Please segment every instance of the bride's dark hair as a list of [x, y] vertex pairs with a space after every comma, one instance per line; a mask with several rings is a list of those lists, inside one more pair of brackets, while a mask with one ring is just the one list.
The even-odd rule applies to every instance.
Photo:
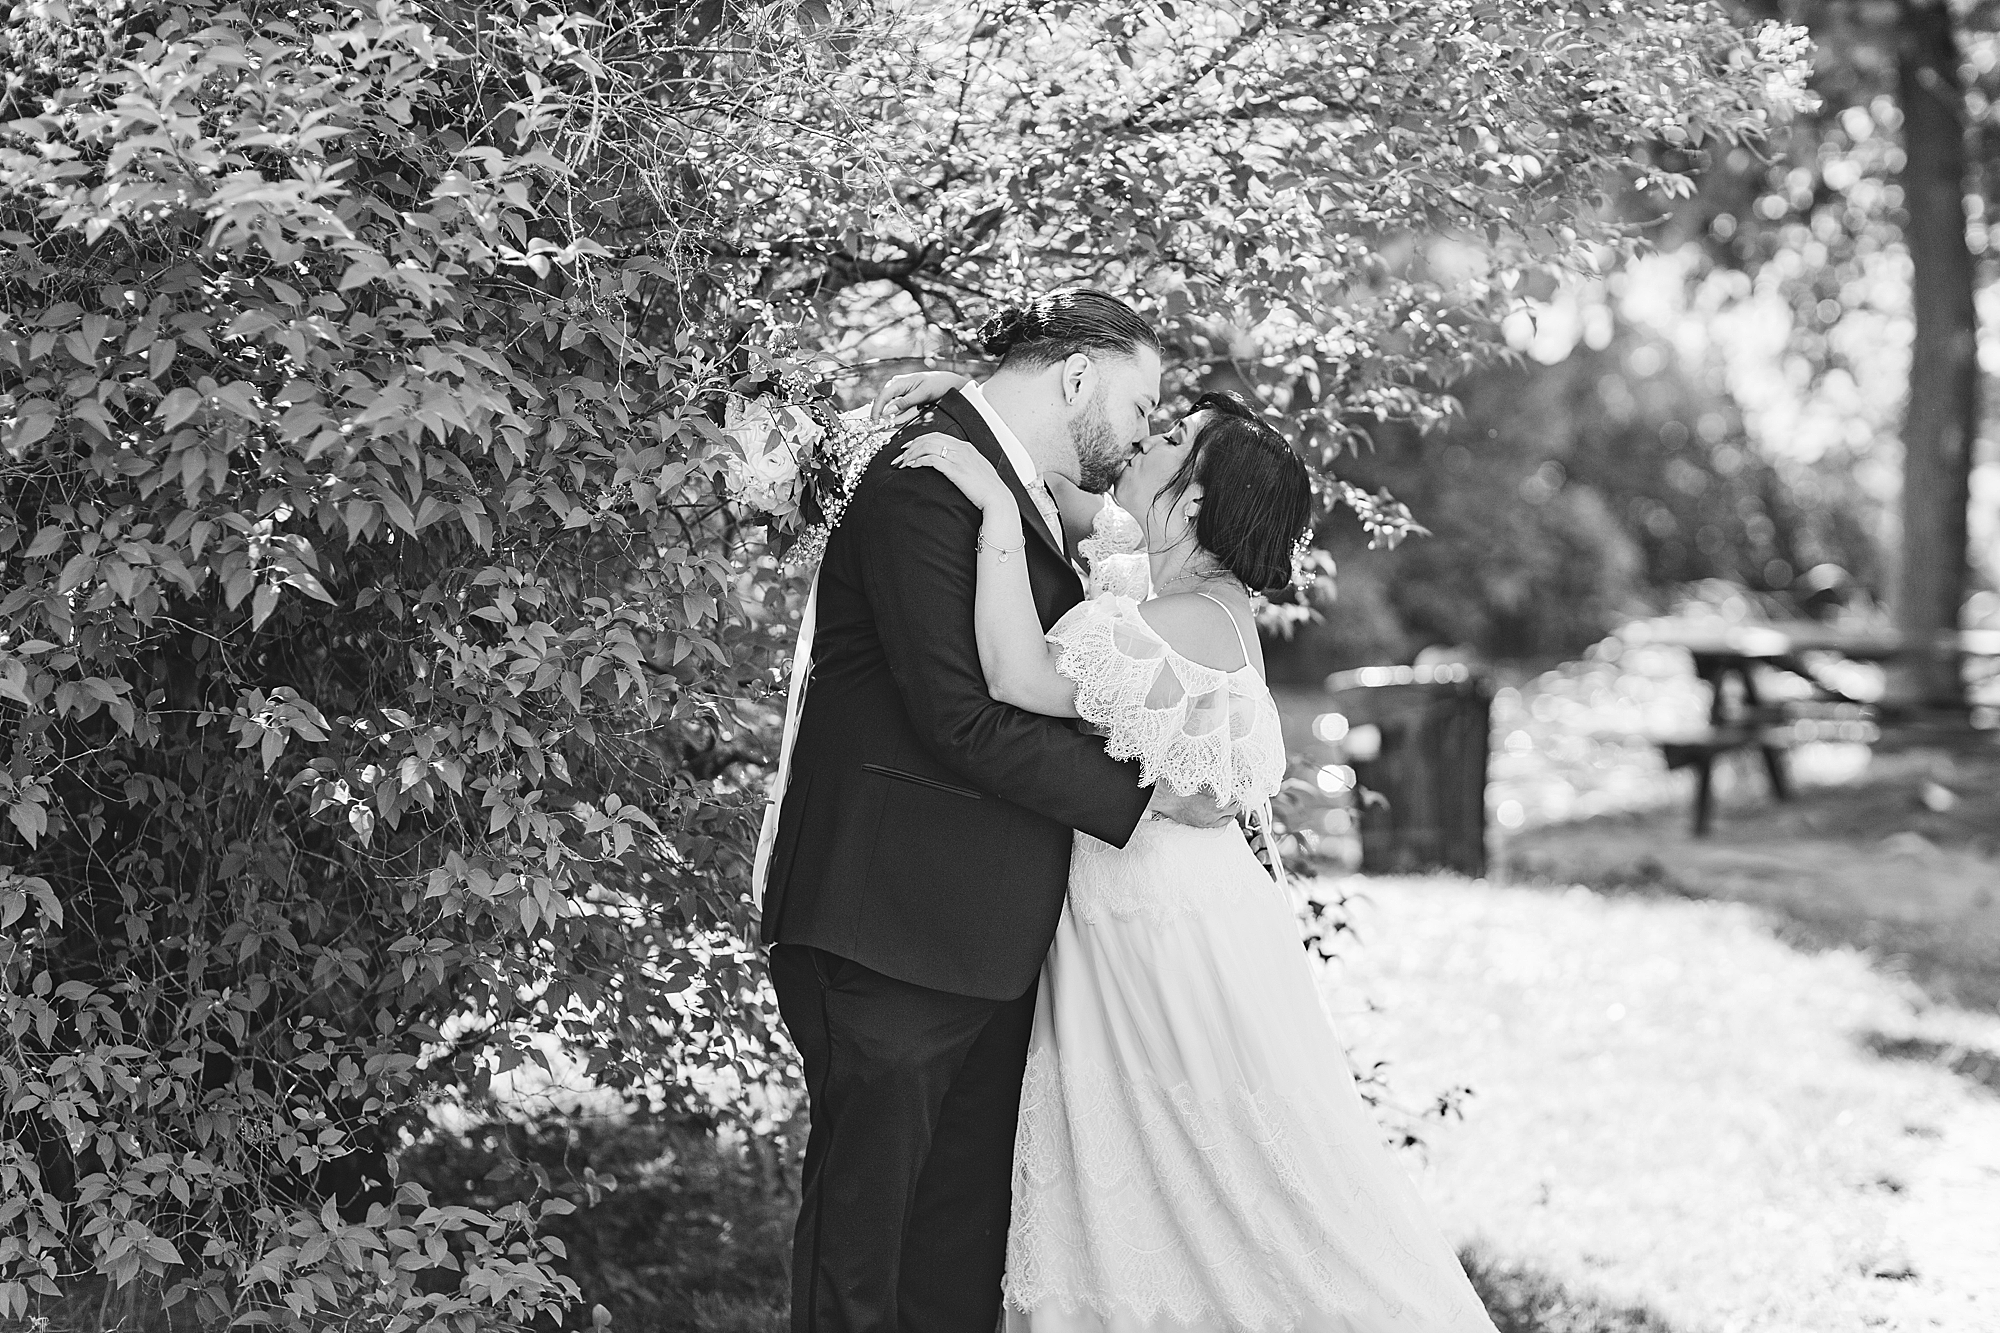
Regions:
[[1007, 308], [981, 326], [977, 337], [982, 350], [1005, 366], [1033, 369], [1063, 361], [1072, 354], [1093, 352], [1129, 356], [1140, 345], [1158, 352], [1161, 344], [1153, 328], [1126, 303], [1106, 293], [1090, 289], [1072, 288], [1051, 292], [1020, 305]]
[[1276, 590], [1292, 582], [1294, 550], [1311, 519], [1312, 495], [1309, 471], [1284, 437], [1236, 393], [1206, 392], [1194, 401], [1189, 414], [1210, 413], [1184, 463], [1160, 493], [1177, 501], [1197, 482], [1203, 487], [1194, 526], [1195, 541], [1252, 591]]

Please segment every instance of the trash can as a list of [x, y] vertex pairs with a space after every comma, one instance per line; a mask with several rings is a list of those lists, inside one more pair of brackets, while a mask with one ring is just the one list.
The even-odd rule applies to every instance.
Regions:
[[1363, 872], [1385, 874], [1448, 870], [1478, 877], [1487, 869], [1485, 789], [1490, 742], [1491, 680], [1484, 673], [1461, 663], [1431, 667], [1372, 667], [1328, 676], [1325, 687], [1347, 724], [1346, 757], [1363, 792], [1359, 815]]

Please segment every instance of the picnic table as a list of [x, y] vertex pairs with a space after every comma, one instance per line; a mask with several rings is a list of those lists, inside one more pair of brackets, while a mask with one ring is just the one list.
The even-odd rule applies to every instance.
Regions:
[[[1761, 751], [1774, 798], [1785, 801], [1790, 794], [1785, 751], [1805, 740], [1873, 740], [1877, 707], [1872, 701], [1854, 698], [1826, 675], [1817, 659], [1832, 656], [1854, 661], [1889, 662], [1911, 651], [1906, 637], [1892, 630], [1797, 621], [1766, 624], [1737, 624], [1714, 619], [1663, 618], [1632, 623], [1619, 633], [1627, 643], [1675, 646], [1690, 653], [1697, 675], [1710, 689], [1709, 725], [1701, 731], [1654, 738], [1670, 769], [1691, 768], [1695, 774], [1694, 833], [1705, 835], [1711, 823], [1713, 767], [1723, 754], [1754, 747]], [[1936, 647], [1965, 659], [2000, 660], [2000, 630], [1957, 631], [1943, 636]], [[1785, 671], [1809, 682], [1813, 695], [1808, 704], [1761, 698], [1755, 674], [1758, 667]], [[1741, 690], [1733, 697], [1728, 687], [1733, 676]]]

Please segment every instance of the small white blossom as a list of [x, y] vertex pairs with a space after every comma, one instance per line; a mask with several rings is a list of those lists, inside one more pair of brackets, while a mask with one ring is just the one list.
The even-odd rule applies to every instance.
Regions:
[[801, 462], [825, 431], [808, 413], [797, 407], [731, 399], [723, 429], [736, 450], [727, 461], [727, 485], [730, 498], [770, 517], [785, 517], [795, 512], [801, 499]]

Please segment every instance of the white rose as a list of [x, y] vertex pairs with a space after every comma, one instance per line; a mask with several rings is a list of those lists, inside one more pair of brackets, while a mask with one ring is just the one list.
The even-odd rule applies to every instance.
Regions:
[[823, 436], [825, 430], [803, 409], [760, 401], [730, 400], [724, 431], [736, 450], [727, 461], [727, 486], [731, 498], [757, 511], [779, 518], [794, 512], [799, 502], [800, 464], [807, 450]]

